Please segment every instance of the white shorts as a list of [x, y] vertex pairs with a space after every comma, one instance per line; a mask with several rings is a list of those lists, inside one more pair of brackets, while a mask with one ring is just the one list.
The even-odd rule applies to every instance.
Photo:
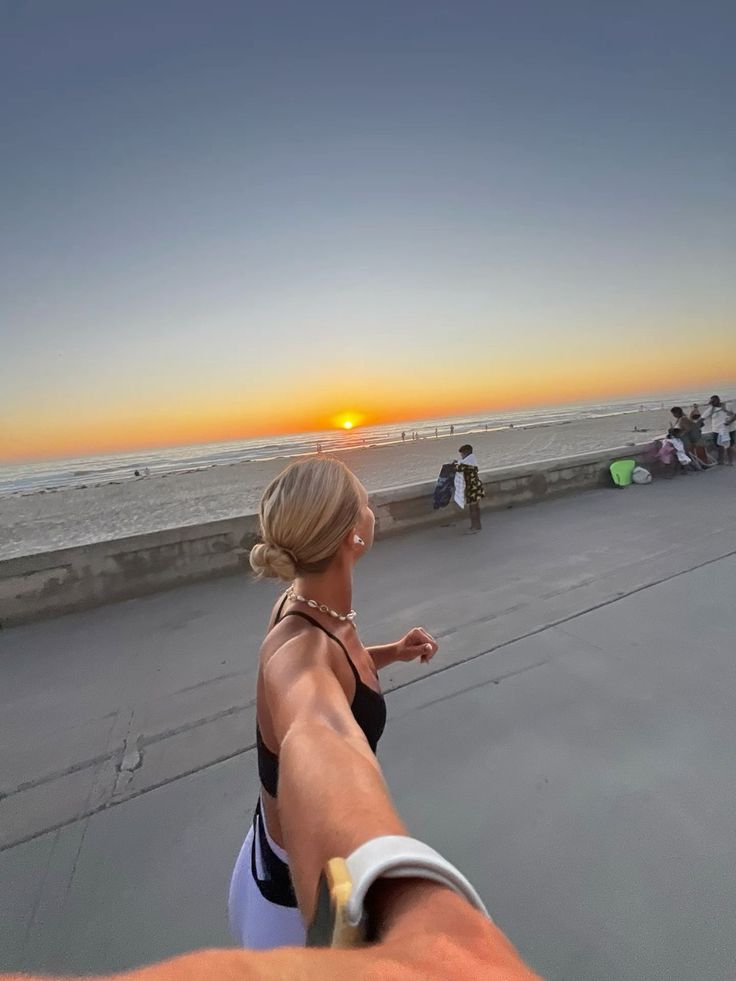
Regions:
[[[253, 875], [253, 863], [260, 880], [267, 878], [258, 838], [251, 826], [238, 856], [231, 879], [228, 904], [230, 928], [233, 938], [242, 946], [249, 949], [262, 950], [288, 946], [305, 946], [306, 931], [298, 908], [279, 905], [264, 897]], [[263, 828], [270, 847], [278, 858], [288, 865], [288, 859], [285, 851], [273, 841], [263, 820]]]

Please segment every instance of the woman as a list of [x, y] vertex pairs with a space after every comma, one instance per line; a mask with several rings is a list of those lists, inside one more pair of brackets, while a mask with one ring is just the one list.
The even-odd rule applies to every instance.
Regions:
[[[230, 917], [235, 936], [248, 947], [269, 947], [304, 944], [304, 932], [295, 897], [307, 923], [312, 921], [318, 880], [328, 858], [351, 856], [355, 849], [382, 836], [404, 835], [408, 832], [392, 804], [373, 751], [383, 728], [386, 710], [377, 684], [376, 669], [395, 660], [431, 659], [438, 646], [426, 632], [417, 628], [396, 644], [366, 649], [360, 642], [351, 609], [353, 564], [372, 544], [374, 520], [363, 488], [346, 467], [325, 458], [295, 464], [278, 477], [265, 492], [260, 509], [264, 543], [254, 548], [250, 562], [257, 573], [294, 582], [275, 609], [262, 647], [257, 696], [257, 740], [262, 789], [252, 832], [248, 834], [234, 870], [230, 894]], [[121, 981], [268, 981], [342, 981], [346, 978], [436, 979], [446, 981], [530, 981], [537, 979], [496, 925], [449, 888], [418, 874], [404, 879], [379, 878], [363, 901], [376, 941], [357, 949], [204, 950], [120, 975]], [[19, 975], [0, 975], [0, 981], [22, 981]], [[134, 944], [132, 959], [140, 959]]]
[[696, 428], [694, 434], [694, 451], [700, 463], [706, 468], [711, 466], [713, 462], [709, 457], [703, 433], [704, 422], [702, 418], [702, 414], [698, 403], [693, 403], [688, 417], [692, 422]]
[[[231, 930], [241, 945], [254, 949], [304, 945], [306, 931], [296, 902], [299, 896], [304, 911], [325, 857], [308, 853], [312, 810], [304, 801], [312, 786], [323, 807], [326, 796], [337, 811], [356, 796], [345, 798], [350, 782], [373, 788], [366, 800], [381, 810], [386, 792], [374, 753], [385, 725], [386, 710], [376, 671], [396, 661], [431, 660], [438, 647], [427, 631], [416, 627], [395, 644], [368, 648], [361, 642], [352, 605], [353, 566], [373, 544], [374, 520], [365, 489], [343, 463], [329, 459], [311, 459], [292, 464], [267, 487], [261, 502], [260, 515], [263, 543], [253, 547], [249, 562], [258, 576], [278, 578], [292, 584], [273, 609], [261, 651], [257, 688], [257, 719], [256, 740], [261, 791], [252, 826], [237, 859], [230, 886], [229, 907]], [[298, 874], [292, 879], [285, 842], [301, 848]], [[299, 773], [289, 769], [295, 743], [299, 746]], [[366, 825], [365, 807], [349, 820]], [[312, 778], [305, 770], [305, 757], [316, 772]], [[311, 754], [304, 753], [306, 739], [314, 740]], [[358, 838], [370, 837], [367, 826]]]
[[700, 427], [697, 422], [689, 417], [680, 406], [673, 406], [670, 411], [673, 418], [673, 425], [668, 432], [668, 436], [680, 439], [686, 453], [692, 462], [693, 468], [699, 471], [704, 469], [708, 464], [701, 461], [698, 449], [701, 438]]

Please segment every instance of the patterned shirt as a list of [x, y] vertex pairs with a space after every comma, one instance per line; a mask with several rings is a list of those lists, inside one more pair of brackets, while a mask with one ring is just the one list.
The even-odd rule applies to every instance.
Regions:
[[466, 504], [476, 503], [485, 496], [484, 488], [479, 476], [478, 466], [472, 466], [459, 462], [456, 466], [458, 472], [463, 474], [465, 481], [465, 486]]

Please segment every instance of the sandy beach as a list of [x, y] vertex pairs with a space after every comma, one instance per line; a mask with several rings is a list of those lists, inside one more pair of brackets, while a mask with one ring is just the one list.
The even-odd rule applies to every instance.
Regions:
[[[204, 470], [156, 476], [94, 486], [13, 495], [0, 500], [0, 559], [229, 517], [256, 510], [263, 488], [290, 461], [281, 459], [216, 466]], [[356, 473], [370, 491], [434, 478], [441, 464], [456, 457], [461, 442], [472, 442], [482, 470], [545, 460], [636, 443], [646, 443], [665, 430], [669, 413], [656, 410], [544, 426], [462, 434], [337, 453]]]

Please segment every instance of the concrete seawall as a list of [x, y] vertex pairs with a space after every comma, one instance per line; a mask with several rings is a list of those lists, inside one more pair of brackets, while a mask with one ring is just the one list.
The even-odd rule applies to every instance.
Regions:
[[[29, 555], [0, 561], [0, 626], [7, 626], [140, 596], [195, 581], [248, 570], [248, 552], [258, 539], [258, 515], [251, 514], [218, 521], [163, 530], [158, 532]], [[482, 472], [486, 495], [482, 508], [487, 511], [503, 509], [610, 484], [609, 465], [615, 459], [634, 458], [646, 464], [647, 444]], [[454, 506], [433, 512], [432, 499], [435, 480], [381, 490], [370, 495], [377, 522], [377, 537], [381, 537], [443, 521], [464, 519]]]

